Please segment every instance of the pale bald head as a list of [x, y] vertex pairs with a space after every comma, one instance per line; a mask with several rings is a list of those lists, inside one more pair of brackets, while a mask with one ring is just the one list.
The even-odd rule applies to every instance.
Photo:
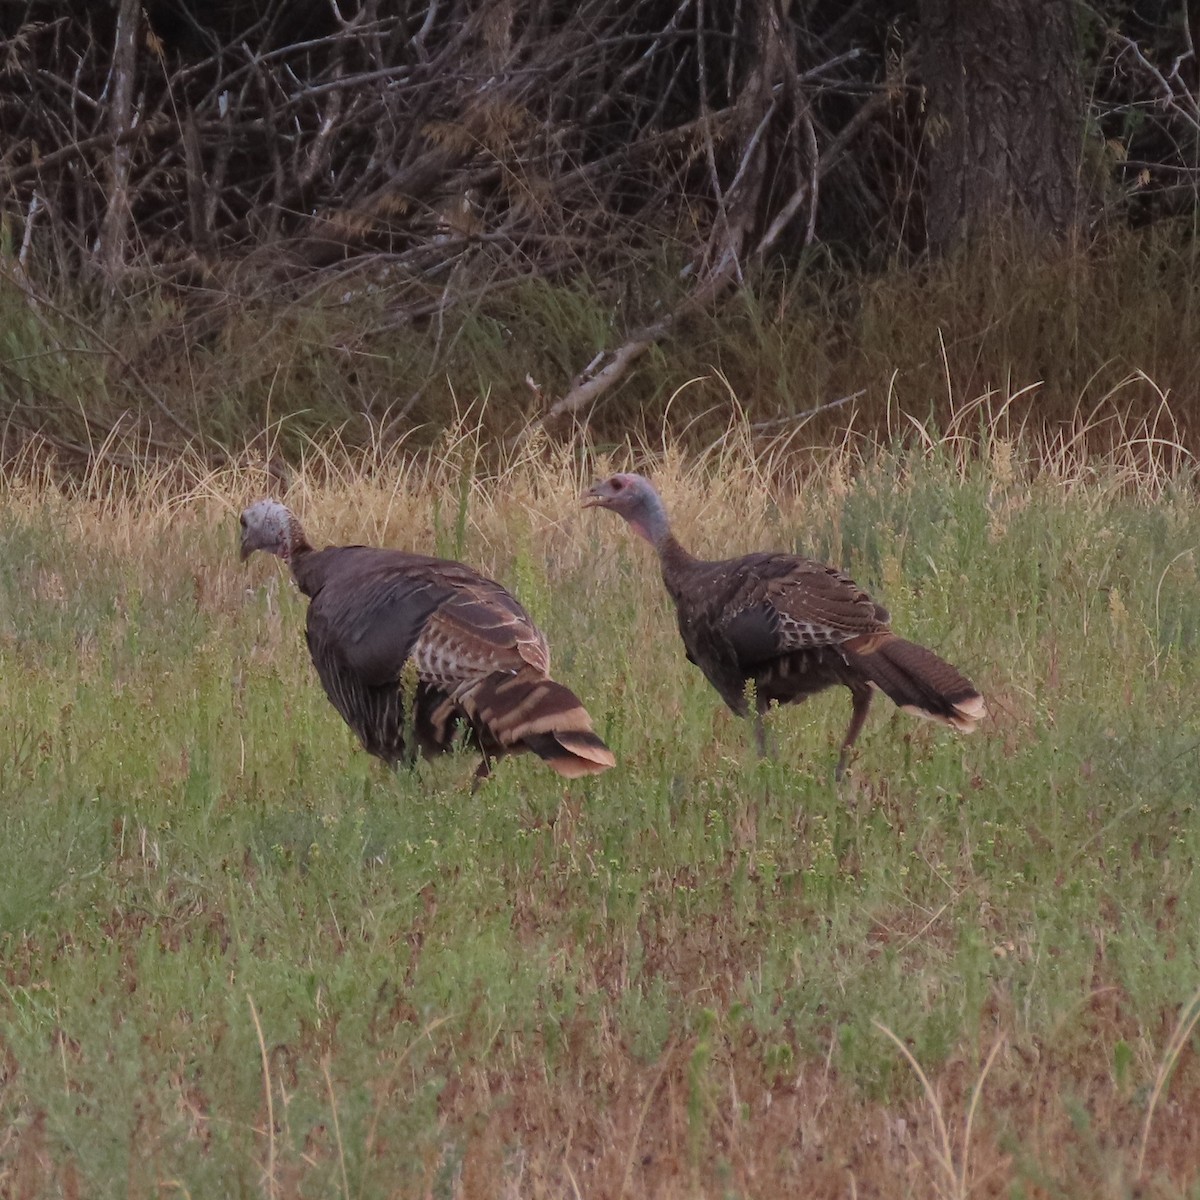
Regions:
[[285, 561], [289, 561], [296, 549], [306, 543], [299, 521], [284, 504], [270, 499], [263, 499], [249, 506], [242, 512], [240, 520], [241, 530], [240, 557], [244, 561], [257, 549], [276, 555]]
[[610, 509], [623, 517], [638, 534], [656, 546], [661, 545], [669, 533], [668, 519], [662, 502], [651, 482], [643, 476], [631, 473], [619, 473], [590, 487], [583, 495], [582, 507], [602, 507]]

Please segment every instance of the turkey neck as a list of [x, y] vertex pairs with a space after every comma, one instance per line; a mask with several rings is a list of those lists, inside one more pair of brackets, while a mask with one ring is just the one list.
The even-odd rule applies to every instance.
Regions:
[[682, 546], [672, 533], [667, 531], [654, 545], [659, 557], [662, 576], [668, 591], [673, 597], [678, 597], [684, 590], [684, 580], [699, 561]]
[[300, 591], [311, 598], [319, 591], [324, 582], [323, 554], [313, 549], [298, 522], [293, 522], [289, 531], [289, 551], [287, 560], [296, 583]]
[[678, 601], [684, 590], [684, 578], [696, 564], [698, 560], [681, 545], [674, 535], [666, 512], [661, 500], [652, 490], [649, 497], [632, 513], [625, 516], [635, 532], [652, 546], [658, 555], [663, 579], [669, 593]]

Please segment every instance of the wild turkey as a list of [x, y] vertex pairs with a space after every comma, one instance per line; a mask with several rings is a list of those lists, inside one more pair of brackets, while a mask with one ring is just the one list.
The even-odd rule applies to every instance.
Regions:
[[799, 556], [767, 552], [714, 562], [695, 559], [673, 537], [663, 503], [649, 480], [635, 474], [617, 474], [586, 491], [583, 507], [607, 507], [620, 515], [657, 550], [666, 587], [675, 604], [679, 627], [689, 661], [698, 666], [729, 707], [739, 715], [747, 715], [748, 684], [753, 684], [758, 745], [765, 752], [762, 713], [773, 703], [797, 703], [837, 683], [852, 691], [852, 716], [842, 744], [835, 776], [840, 779], [868, 713], [874, 686], [905, 710], [969, 733], [986, 714], [985, 702], [974, 686], [953, 667], [928, 650], [891, 633], [888, 613], [841, 571]]
[[575, 694], [549, 677], [549, 651], [545, 638], [510, 592], [461, 563], [394, 550], [353, 545], [314, 550], [296, 517], [281, 503], [262, 499], [241, 513], [241, 560], [258, 549], [274, 554], [288, 563], [298, 588], [309, 597], [306, 643], [327, 696], [367, 750], [391, 765], [414, 760], [418, 749], [427, 757], [449, 750], [459, 728], [484, 757], [477, 778], [488, 775], [492, 758], [530, 750], [567, 779], [601, 772], [615, 764], [614, 756], [594, 732], [591, 719]]

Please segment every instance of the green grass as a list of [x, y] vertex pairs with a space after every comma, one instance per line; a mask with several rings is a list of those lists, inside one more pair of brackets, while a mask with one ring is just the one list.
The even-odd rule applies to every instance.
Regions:
[[[994, 715], [972, 739], [920, 724], [877, 701], [847, 782], [831, 777], [850, 703], [844, 690], [774, 715], [779, 757], [758, 761], [751, 736], [686, 662], [648, 552], [610, 515], [576, 510], [578, 486], [603, 463], [534, 457], [487, 481], [463, 475], [458, 451], [426, 471], [298, 478], [292, 495], [318, 541], [371, 540], [458, 553], [515, 587], [549, 635], [557, 674], [584, 697], [620, 766], [595, 780], [566, 786], [536, 761], [511, 760], [473, 797], [467, 757], [392, 775], [361, 753], [321, 693], [303, 647], [303, 602], [274, 560], [236, 564], [234, 512], [262, 483], [235, 471], [175, 497], [153, 483], [70, 494], [7, 484], [0, 523], [0, 1191], [16, 1196], [957, 1196], [971, 1093], [999, 1039], [975, 1108], [965, 1180], [975, 1195], [1117, 1198], [1132, 1195], [1145, 1135], [1144, 1196], [1194, 1196], [1200, 1157], [1192, 1129], [1200, 1079], [1193, 1043], [1168, 1058], [1170, 1034], [1200, 983], [1200, 826], [1194, 809], [1200, 740], [1200, 521], [1189, 479], [1104, 464], [1032, 466], [999, 441], [841, 455], [796, 491], [780, 459], [740, 457], [733, 437], [722, 457], [685, 467], [672, 453], [653, 463], [685, 542], [709, 554], [775, 544], [839, 561], [891, 608], [896, 628], [958, 663], [985, 691]], [[918, 1075], [876, 1023], [895, 1033], [927, 1076], [948, 1127], [949, 1164]], [[1164, 1061], [1176, 1066], [1154, 1108], [1149, 1099]]]

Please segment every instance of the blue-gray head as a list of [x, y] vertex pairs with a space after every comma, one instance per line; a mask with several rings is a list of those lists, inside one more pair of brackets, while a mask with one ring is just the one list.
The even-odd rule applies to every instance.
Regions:
[[263, 499], [247, 507], [241, 514], [240, 521], [241, 530], [240, 557], [243, 562], [257, 549], [276, 555], [288, 563], [298, 550], [309, 548], [300, 522], [287, 507], [278, 501]]
[[624, 518], [636, 532], [656, 547], [660, 547], [669, 535], [669, 523], [663, 503], [650, 481], [643, 476], [631, 473], [619, 473], [593, 485], [585, 493], [582, 501], [583, 507], [602, 507], [610, 509]]

